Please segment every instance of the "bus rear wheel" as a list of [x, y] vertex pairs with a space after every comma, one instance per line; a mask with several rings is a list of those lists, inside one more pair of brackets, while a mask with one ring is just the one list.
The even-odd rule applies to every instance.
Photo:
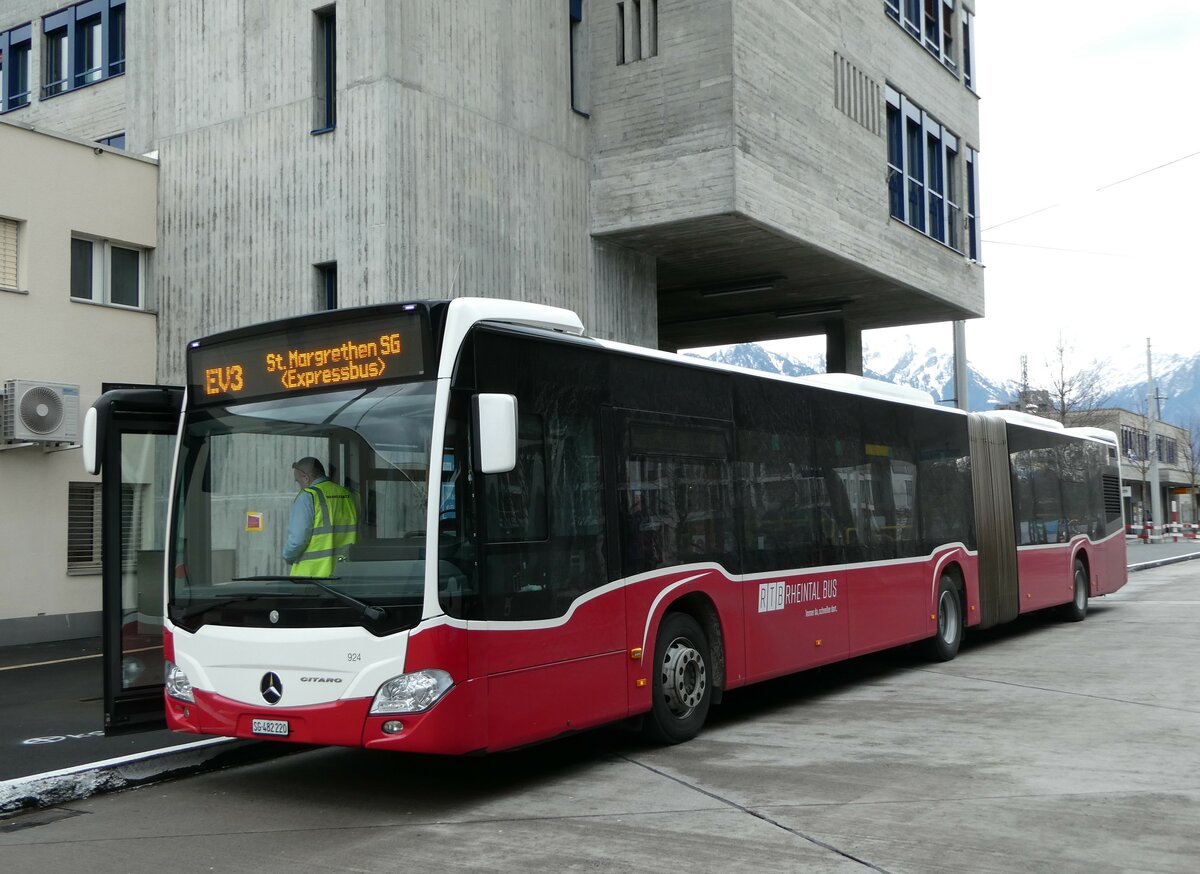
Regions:
[[955, 657], [960, 647], [964, 629], [964, 617], [961, 595], [954, 579], [949, 574], [943, 574], [939, 582], [936, 617], [937, 629], [934, 635], [925, 642], [926, 657], [935, 661], [949, 661]]
[[1088, 611], [1089, 585], [1087, 570], [1082, 560], [1076, 559], [1074, 563], [1073, 586], [1073, 599], [1061, 608], [1061, 615], [1064, 620], [1073, 622], [1082, 621], [1086, 616]]
[[656, 639], [652, 688], [653, 695], [652, 708], [644, 723], [644, 732], [649, 739], [657, 743], [676, 744], [692, 739], [699, 733], [706, 719], [712, 700], [711, 650], [704, 630], [694, 618], [685, 613], [669, 613], [663, 620]]

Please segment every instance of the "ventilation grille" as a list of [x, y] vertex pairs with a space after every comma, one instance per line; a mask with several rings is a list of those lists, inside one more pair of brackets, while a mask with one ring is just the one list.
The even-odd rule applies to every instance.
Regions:
[[1120, 480], [1118, 476], [1111, 474], [1103, 474], [1103, 491], [1106, 521], [1110, 523], [1121, 520], [1122, 515], [1122, 498]]
[[839, 54], [835, 53], [834, 103], [838, 109], [875, 135], [882, 135], [882, 90], [879, 84], [864, 73], [854, 64]]

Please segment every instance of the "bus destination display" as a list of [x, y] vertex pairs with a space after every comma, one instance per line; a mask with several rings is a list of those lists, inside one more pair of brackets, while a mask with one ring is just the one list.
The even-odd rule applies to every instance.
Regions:
[[415, 313], [405, 313], [357, 322], [345, 322], [266, 333], [262, 336], [194, 347], [190, 350], [189, 377], [193, 403], [225, 402], [309, 390], [318, 390], [422, 375], [425, 368], [425, 352], [422, 340], [422, 319]]

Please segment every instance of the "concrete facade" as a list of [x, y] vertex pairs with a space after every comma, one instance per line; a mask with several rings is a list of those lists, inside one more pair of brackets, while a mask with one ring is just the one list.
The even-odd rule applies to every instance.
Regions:
[[[978, 96], [963, 83], [961, 49], [951, 48], [955, 68], [934, 57], [875, 1], [692, 0], [658, 4], [658, 55], [633, 64], [604, 63], [619, 4], [594, 4], [594, 167], [592, 187], [592, 233], [656, 255], [661, 338], [663, 346], [700, 345], [825, 332], [827, 319], [779, 318], [779, 312], [822, 303], [834, 304], [838, 319], [862, 328], [974, 317], [983, 315], [983, 270], [978, 263], [889, 216], [884, 91], [889, 85], [917, 103], [958, 136], [960, 154], [979, 145]], [[965, 7], [960, 2], [950, 24], [956, 33]], [[960, 161], [955, 182], [965, 189], [964, 163]], [[771, 286], [726, 296], [729, 289]]]
[[184, 343], [203, 333], [319, 309], [316, 264], [337, 262], [340, 306], [471, 294], [552, 303], [579, 311], [592, 334], [654, 345], [654, 259], [588, 235], [588, 120], [571, 110], [566, 4], [541, 2], [485, 2], [466, 7], [429, 0], [399, 4], [378, 0], [337, 4], [337, 126], [314, 136], [313, 2], [247, 3], [225, 1], [185, 9], [151, 4], [130, 20], [129, 45], [158, 47], [138, 59], [139, 73], [131, 77], [129, 144], [138, 151], [157, 150], [163, 169], [157, 287], [162, 311], [159, 374], [164, 381], [180, 379]]
[[[153, 383], [155, 370], [155, 315], [152, 310], [103, 305], [71, 298], [72, 236], [117, 242], [149, 252], [155, 245], [156, 163], [69, 137], [40, 133], [0, 120], [0, 155], [23, 172], [9, 174], [0, 193], [0, 217], [17, 223], [18, 288], [0, 291], [0, 323], [5, 341], [0, 345], [0, 382], [15, 379], [78, 385], [80, 414], [98, 397], [105, 382]], [[7, 644], [76, 637], [97, 633], [100, 604], [99, 571], [78, 576], [68, 568], [67, 544], [69, 483], [96, 481], [84, 473], [79, 451], [38, 445], [0, 447], [0, 604], [0, 640]], [[59, 199], [46, 197], [47, 179], [57, 191], [73, 192], [69, 208]]]

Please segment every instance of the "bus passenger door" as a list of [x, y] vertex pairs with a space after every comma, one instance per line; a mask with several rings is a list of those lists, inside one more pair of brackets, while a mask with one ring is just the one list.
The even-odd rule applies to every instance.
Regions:
[[108, 390], [87, 412], [84, 433], [84, 463], [90, 473], [101, 473], [104, 730], [108, 735], [165, 728], [163, 693], [163, 602], [168, 496], [183, 391], [173, 387]]

